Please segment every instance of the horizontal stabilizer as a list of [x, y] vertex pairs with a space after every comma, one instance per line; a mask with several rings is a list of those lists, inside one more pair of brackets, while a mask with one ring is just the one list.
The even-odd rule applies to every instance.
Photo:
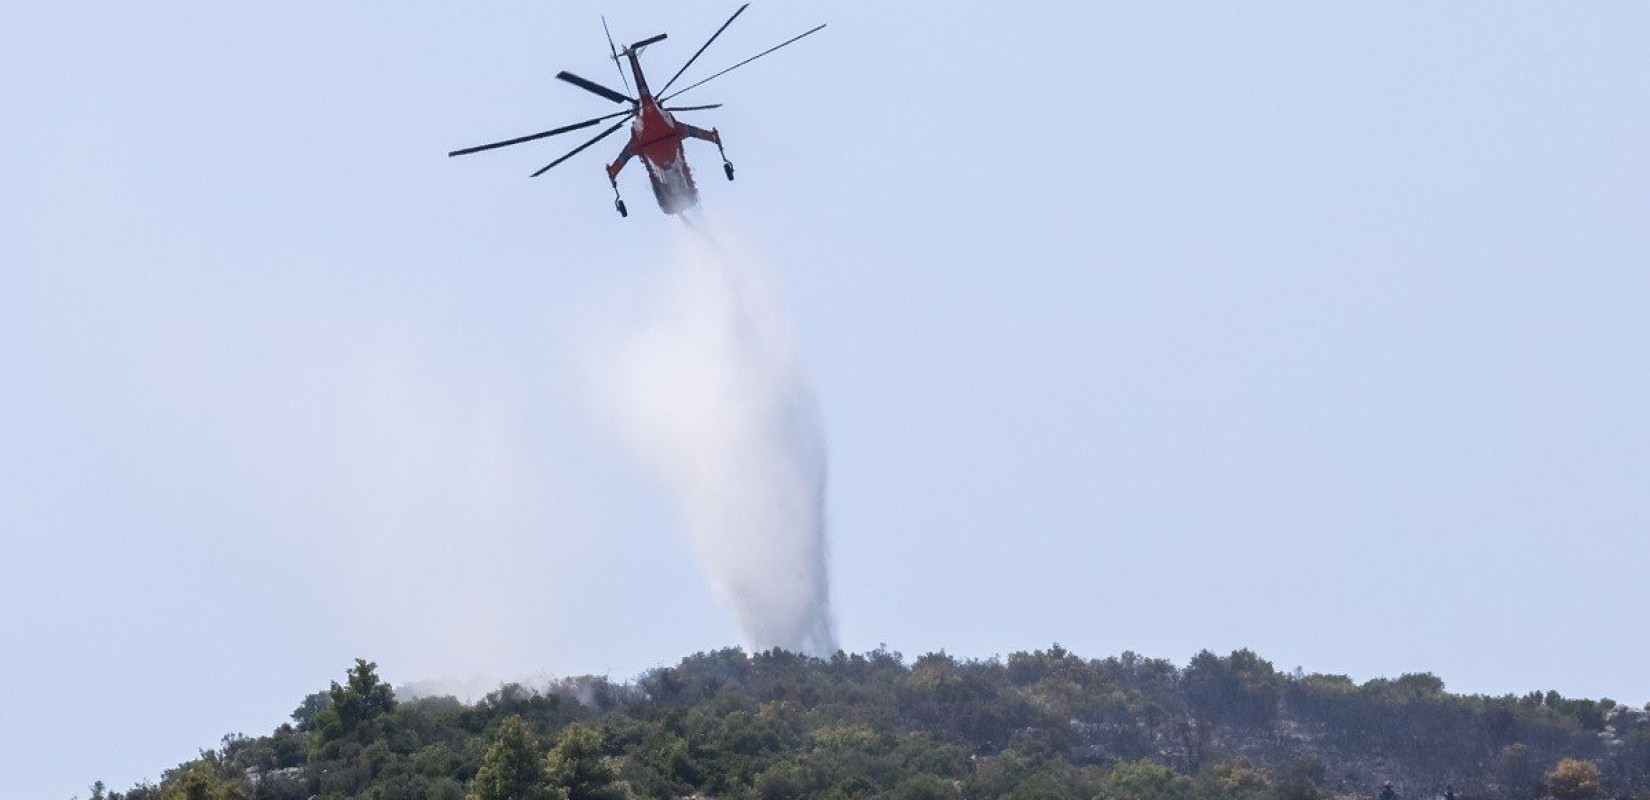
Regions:
[[631, 45], [629, 49], [633, 50], [637, 50], [664, 40], [667, 38], [667, 34], [660, 34], [653, 37], [638, 42]]

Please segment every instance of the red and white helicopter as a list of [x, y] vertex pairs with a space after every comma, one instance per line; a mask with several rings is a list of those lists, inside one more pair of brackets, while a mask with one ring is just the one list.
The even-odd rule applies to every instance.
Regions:
[[535, 178], [620, 130], [627, 122], [632, 126], [630, 139], [615, 161], [605, 168], [614, 190], [616, 211], [623, 217], [629, 214], [618, 189], [617, 176], [632, 157], [643, 159], [657, 202], [664, 213], [678, 215], [698, 205], [698, 192], [684, 155], [683, 141], [690, 138], [716, 143], [723, 160], [724, 173], [731, 182], [735, 168], [727, 159], [718, 130], [707, 130], [677, 120], [673, 113], [719, 108], [721, 104], [678, 107], [664, 105], [672, 99], [751, 62], [825, 28], [823, 24], [673, 93], [669, 89], [723, 32], [749, 7], [748, 2], [736, 11], [657, 93], [651, 91], [637, 57], [644, 48], [668, 38], [663, 33], [618, 50], [608, 32], [609, 50], [627, 90], [631, 88], [619, 59], [627, 59], [635, 82], [635, 98], [564, 70], [555, 77], [613, 102], [630, 104], [627, 110], [512, 139], [451, 151], [448, 156], [459, 156], [533, 141], [585, 128], [613, 119], [619, 120], [599, 134], [532, 174]]

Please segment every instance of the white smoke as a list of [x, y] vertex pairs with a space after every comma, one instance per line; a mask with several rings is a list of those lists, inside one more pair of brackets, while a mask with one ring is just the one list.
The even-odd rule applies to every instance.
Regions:
[[823, 498], [826, 468], [820, 423], [786, 311], [776, 269], [748, 240], [700, 218], [697, 230], [681, 232], [641, 321], [618, 339], [596, 375], [630, 448], [667, 493], [717, 596], [731, 610], [751, 650], [778, 648], [820, 656], [836, 651], [836, 643], [828, 601]]

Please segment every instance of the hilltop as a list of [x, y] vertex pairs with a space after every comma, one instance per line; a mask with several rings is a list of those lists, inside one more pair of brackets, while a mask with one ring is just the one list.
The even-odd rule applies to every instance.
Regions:
[[1650, 800], [1650, 709], [1543, 692], [1495, 697], [1452, 694], [1430, 673], [1356, 683], [1345, 676], [1281, 672], [1251, 651], [1197, 654], [1185, 667], [1133, 654], [1086, 660], [1056, 646], [995, 660], [962, 660], [937, 652], [910, 661], [885, 649], [816, 660], [778, 650], [749, 656], [736, 648], [697, 654], [623, 684], [599, 676], [568, 679], [538, 689], [508, 684], [471, 705], [450, 697], [398, 697], [369, 661], [357, 661], [341, 682], [303, 699], [288, 722], [265, 736], [227, 735], [218, 747], [126, 792], [93, 791], [97, 800], [305, 800], [310, 797], [385, 800], [608, 800], [686, 798], [881, 800], [1322, 800], [1374, 796], [1390, 780], [1399, 800], [1440, 797], [1450, 786], [1461, 800]]

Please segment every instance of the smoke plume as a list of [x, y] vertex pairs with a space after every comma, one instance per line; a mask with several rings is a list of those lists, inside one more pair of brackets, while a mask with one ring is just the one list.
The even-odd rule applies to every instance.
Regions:
[[688, 534], [716, 595], [731, 610], [751, 650], [778, 648], [815, 655], [834, 653], [836, 645], [828, 598], [823, 500], [825, 461], [820, 424], [774, 268], [747, 240], [701, 220], [697, 230], [681, 232], [641, 323], [624, 335], [601, 369], [622, 434], [641, 463], [662, 486]]

